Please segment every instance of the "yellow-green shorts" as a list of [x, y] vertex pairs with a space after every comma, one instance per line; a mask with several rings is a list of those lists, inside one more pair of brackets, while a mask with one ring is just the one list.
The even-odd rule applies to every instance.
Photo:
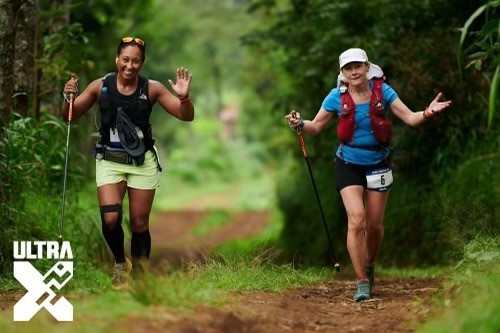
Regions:
[[109, 184], [115, 184], [123, 181], [127, 182], [127, 187], [139, 189], [155, 189], [159, 187], [160, 176], [159, 163], [154, 153], [150, 150], [145, 153], [145, 163], [139, 166], [131, 164], [125, 164], [104, 160], [96, 160], [96, 179], [97, 187]]

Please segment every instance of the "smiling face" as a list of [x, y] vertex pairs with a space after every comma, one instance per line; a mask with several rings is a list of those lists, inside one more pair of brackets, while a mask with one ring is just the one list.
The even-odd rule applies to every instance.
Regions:
[[369, 64], [364, 62], [351, 62], [344, 66], [341, 70], [343, 75], [347, 81], [351, 85], [357, 86], [367, 82], [366, 75], [369, 69]]
[[138, 74], [142, 67], [143, 63], [143, 53], [139, 47], [135, 44], [131, 44], [125, 46], [121, 48], [119, 53], [116, 58], [116, 63], [118, 75], [126, 80], [130, 80], [135, 78]]

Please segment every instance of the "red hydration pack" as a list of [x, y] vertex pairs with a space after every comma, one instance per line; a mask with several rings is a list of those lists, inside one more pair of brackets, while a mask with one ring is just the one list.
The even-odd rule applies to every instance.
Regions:
[[[382, 103], [382, 87], [383, 79], [379, 78], [373, 78], [372, 81], [373, 86], [372, 87], [369, 109], [369, 115], [372, 133], [377, 140], [382, 144], [388, 144], [392, 137], [392, 125], [390, 119], [384, 115], [384, 107]], [[339, 141], [345, 144], [349, 143], [352, 140], [355, 127], [355, 120], [354, 116], [355, 104], [347, 89], [347, 85], [341, 88], [341, 112], [339, 116], [339, 121], [337, 127], [337, 134]]]

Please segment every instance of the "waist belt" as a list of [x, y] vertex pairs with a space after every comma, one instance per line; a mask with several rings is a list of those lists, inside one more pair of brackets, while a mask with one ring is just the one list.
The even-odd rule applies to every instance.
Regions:
[[[112, 148], [99, 142], [97, 142], [94, 147], [93, 151], [94, 157], [98, 160], [102, 160], [102, 159], [113, 162], [124, 164], [135, 165], [139, 166], [143, 164], [145, 160], [145, 153], [137, 157], [130, 156], [126, 151], [120, 149]], [[161, 172], [162, 170], [156, 149], [154, 146], [150, 150], [154, 155], [157, 163], [158, 171]]]
[[111, 149], [105, 145], [97, 143], [94, 148], [94, 155], [97, 160], [105, 160], [118, 163], [131, 165], [134, 164], [134, 160], [132, 156], [127, 153], [126, 151], [122, 150]]
[[103, 159], [105, 160], [123, 164], [134, 164], [133, 158], [126, 152], [124, 151], [119, 151], [105, 150], [103, 154]]
[[343, 144], [350, 147], [351, 147], [360, 149], [376, 151], [386, 149], [384, 148], [388, 148], [388, 145], [382, 145], [384, 144], [369, 146], [364, 146], [348, 144]]

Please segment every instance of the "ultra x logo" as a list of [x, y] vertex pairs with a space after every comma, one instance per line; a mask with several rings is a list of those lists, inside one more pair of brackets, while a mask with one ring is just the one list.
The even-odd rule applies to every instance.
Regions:
[[[73, 321], [73, 306], [62, 296], [56, 294], [73, 276], [73, 261], [68, 261], [73, 259], [70, 243], [66, 240], [60, 244], [56, 241], [36, 241], [32, 242], [26, 241], [15, 241], [13, 246], [14, 262], [14, 277], [23, 285], [27, 292], [14, 306], [13, 321], [28, 321], [43, 307], [48, 311], [59, 321]], [[44, 258], [58, 260], [52, 268], [44, 276], [27, 260], [32, 259], [42, 259]]]

